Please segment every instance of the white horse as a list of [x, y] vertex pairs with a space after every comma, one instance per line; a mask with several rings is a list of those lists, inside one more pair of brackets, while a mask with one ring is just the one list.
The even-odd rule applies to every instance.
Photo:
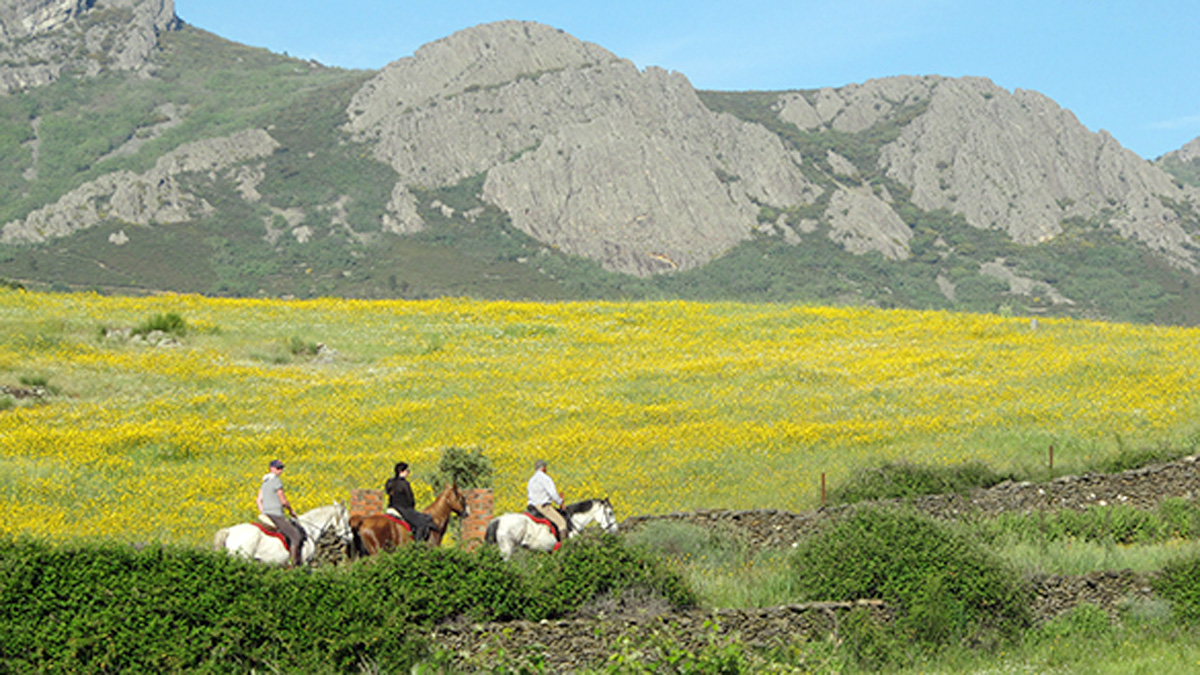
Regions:
[[[214, 536], [213, 543], [216, 550], [225, 549], [229, 554], [272, 564], [283, 564], [289, 562], [291, 556], [279, 538], [264, 533], [256, 524], [243, 523], [218, 530]], [[301, 561], [306, 564], [316, 552], [316, 543], [326, 530], [331, 530], [344, 544], [349, 544], [353, 537], [349, 522], [348, 511], [343, 504], [336, 502], [331, 505], [319, 507], [298, 515], [296, 519], [305, 532], [306, 537], [301, 549]]]
[[[542, 551], [551, 551], [559, 544], [549, 526], [536, 521], [524, 512], [504, 514], [493, 519], [487, 527], [485, 541], [498, 545], [502, 559], [508, 560], [517, 546]], [[590, 523], [595, 522], [607, 532], [617, 532], [618, 526], [611, 503], [607, 498], [587, 500], [565, 506], [563, 510], [569, 523], [568, 538], [576, 536]]]

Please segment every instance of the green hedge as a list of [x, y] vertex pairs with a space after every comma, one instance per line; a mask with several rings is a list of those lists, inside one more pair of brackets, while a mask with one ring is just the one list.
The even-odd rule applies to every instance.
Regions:
[[883, 635], [867, 631], [856, 636], [864, 642], [859, 654], [869, 665], [882, 654], [891, 660], [913, 649], [931, 651], [946, 644], [996, 645], [1016, 636], [1031, 624], [1031, 592], [1016, 573], [974, 542], [926, 516], [906, 509], [859, 508], [824, 530], [800, 542], [791, 561], [799, 601], [849, 601], [861, 599], [881, 599], [896, 610], [895, 630]]
[[332, 672], [376, 668], [386, 671], [406, 669], [432, 652], [423, 635], [435, 623], [461, 616], [477, 620], [538, 619], [557, 617], [601, 594], [648, 586], [682, 607], [695, 599], [680, 579], [635, 550], [625, 549], [614, 536], [581, 536], [553, 555], [529, 556], [525, 567], [504, 563], [492, 547], [477, 552], [416, 546], [339, 567], [286, 570], [230, 558], [223, 553], [184, 548], [104, 543], [54, 545], [32, 540], [0, 540], [0, 672], [73, 671], [237, 671]]

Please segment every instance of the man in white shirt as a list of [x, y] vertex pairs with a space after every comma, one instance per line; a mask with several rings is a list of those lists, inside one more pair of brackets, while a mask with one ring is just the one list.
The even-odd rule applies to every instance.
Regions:
[[558, 537], [560, 541], [565, 539], [567, 534], [567, 523], [565, 517], [558, 509], [562, 507], [563, 501], [562, 495], [558, 491], [552, 478], [546, 473], [547, 465], [546, 460], [538, 459], [535, 463], [535, 472], [528, 482], [527, 487], [527, 493], [528, 503], [531, 509], [542, 515], [553, 523], [558, 529]]

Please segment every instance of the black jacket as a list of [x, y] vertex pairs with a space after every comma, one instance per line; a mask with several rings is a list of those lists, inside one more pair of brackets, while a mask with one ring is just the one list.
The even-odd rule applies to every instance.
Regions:
[[385, 485], [385, 490], [388, 496], [388, 507], [395, 509], [403, 513], [402, 509], [415, 509], [415, 499], [409, 482], [403, 477], [398, 476], [388, 479]]

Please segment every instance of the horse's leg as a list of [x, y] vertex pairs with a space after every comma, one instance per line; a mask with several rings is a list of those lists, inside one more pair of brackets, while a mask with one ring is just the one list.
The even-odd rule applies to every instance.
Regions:
[[222, 528], [215, 533], [213, 540], [213, 549], [219, 551], [225, 548], [225, 544], [229, 534], [229, 528]]
[[515, 522], [511, 519], [502, 520], [497, 529], [496, 538], [499, 551], [503, 560], [510, 560], [516, 545], [523, 539], [525, 526], [523, 521], [525, 516], [521, 516], [522, 521]]
[[363, 522], [359, 529], [359, 535], [360, 541], [364, 554], [368, 556], [373, 556], [378, 552], [381, 546], [378, 535], [373, 522]]

